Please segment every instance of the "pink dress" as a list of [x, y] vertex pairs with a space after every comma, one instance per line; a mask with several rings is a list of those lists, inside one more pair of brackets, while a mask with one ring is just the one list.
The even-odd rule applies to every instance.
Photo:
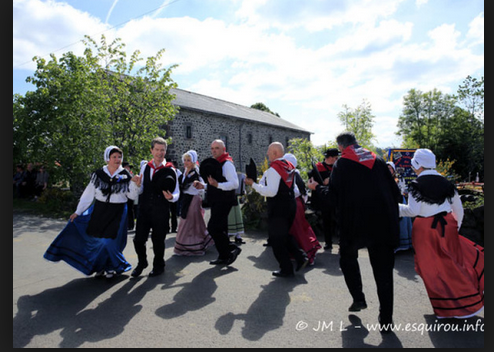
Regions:
[[202, 208], [202, 199], [200, 195], [194, 195], [188, 208], [186, 220], [181, 216], [175, 242], [174, 254], [182, 256], [203, 256], [208, 248], [214, 245], [214, 242], [212, 238], [208, 233], [204, 217], [204, 211]]

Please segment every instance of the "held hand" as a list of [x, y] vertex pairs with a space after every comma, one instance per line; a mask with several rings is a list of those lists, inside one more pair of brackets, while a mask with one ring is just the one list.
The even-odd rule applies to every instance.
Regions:
[[308, 182], [307, 186], [310, 190], [315, 191], [317, 187], [319, 184], [315, 181], [314, 180], [312, 177]]
[[143, 175], [137, 175], [132, 177], [132, 182], [133, 182], [138, 186], [136, 187], [140, 187], [142, 183]]
[[209, 185], [211, 185], [213, 187], [218, 188], [218, 183], [215, 179], [210, 176], [209, 175], [208, 180]]
[[199, 190], [201, 190], [205, 188], [203, 184], [202, 183], [198, 181], [194, 181], [193, 186], [195, 188]]
[[249, 178], [246, 178], [244, 181], [245, 184], [249, 186], [252, 186], [254, 184], [254, 180]]
[[167, 200], [172, 200], [173, 198], [173, 194], [168, 191], [163, 191], [163, 194]]
[[70, 222], [73, 222], [78, 216], [79, 215], [75, 213], [71, 215], [69, 219], [70, 219]]

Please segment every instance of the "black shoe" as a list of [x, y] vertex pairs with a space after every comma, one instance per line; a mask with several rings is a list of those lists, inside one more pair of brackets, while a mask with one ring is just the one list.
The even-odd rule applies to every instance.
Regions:
[[226, 265], [230, 265], [234, 263], [236, 260], [238, 256], [242, 251], [241, 249], [237, 247], [232, 251], [228, 260], [227, 261]]
[[327, 251], [332, 251], [333, 247], [331, 243], [331, 246], [330, 244], [326, 244], [324, 247], [324, 250]]
[[307, 266], [309, 262], [309, 258], [305, 255], [304, 255], [303, 259], [297, 262], [296, 272], [297, 272], [303, 269]]
[[245, 240], [244, 242], [242, 238], [235, 238], [235, 244], [240, 244], [238, 245], [245, 244], [246, 244]]
[[227, 260], [222, 259], [218, 258], [217, 260], [213, 261], [210, 262], [210, 265], [227, 265]]
[[274, 271], [273, 273], [272, 271], [272, 275], [276, 277], [285, 278], [295, 277], [294, 273], [285, 273], [281, 271]]
[[132, 273], [131, 276], [135, 278], [140, 276], [144, 270], [145, 269], [148, 267], [148, 264], [142, 264], [144, 265], [138, 264], [137, 266]]
[[164, 274], [165, 269], [154, 269], [149, 273], [149, 277], [156, 277], [161, 275]]
[[379, 315], [379, 319], [380, 329], [381, 334], [389, 334], [393, 332], [393, 323], [394, 325], [392, 318], [383, 318], [382, 315]]
[[367, 303], [364, 301], [357, 301], [359, 302], [354, 302], [350, 308], [349, 307], [349, 312], [360, 312], [360, 311], [368, 308]]

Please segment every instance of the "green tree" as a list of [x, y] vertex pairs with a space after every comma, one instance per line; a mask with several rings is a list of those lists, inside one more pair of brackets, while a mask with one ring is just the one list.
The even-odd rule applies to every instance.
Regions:
[[308, 181], [308, 173], [312, 168], [312, 163], [316, 163], [321, 161], [324, 159], [323, 152], [327, 149], [326, 146], [316, 147], [308, 140], [299, 138], [290, 140], [289, 146], [287, 152], [294, 154], [297, 159], [297, 166], [303, 179]]
[[440, 137], [444, 123], [453, 115], [456, 101], [455, 97], [450, 95], [446, 95], [435, 89], [432, 91], [424, 93], [418, 90], [412, 88], [404, 98], [404, 106], [402, 114], [399, 119], [398, 127], [399, 127], [398, 135], [402, 136], [406, 143], [405, 146], [409, 146], [418, 145], [423, 148], [436, 149], [440, 141]]
[[460, 102], [464, 104], [471, 115], [481, 121], [485, 120], [484, 119], [484, 99], [485, 95], [484, 90], [484, 78], [483, 76], [479, 79], [468, 76], [458, 90], [458, 97]]
[[257, 103], [252, 105], [251, 108], [259, 110], [270, 113], [278, 117], [280, 117], [281, 116], [277, 113], [275, 113], [268, 108], [264, 103], [260, 102]]
[[354, 132], [361, 146], [373, 149], [373, 143], [375, 136], [372, 131], [375, 117], [372, 113], [372, 108], [370, 103], [364, 100], [361, 105], [354, 109], [349, 108], [347, 105], [342, 106], [345, 110], [339, 113], [338, 116], [346, 131]]
[[141, 60], [139, 51], [134, 52], [129, 59], [119, 38], [109, 44], [103, 35], [99, 44], [87, 36], [85, 41], [86, 49], [83, 56], [77, 56], [71, 52], [65, 54], [59, 59], [53, 54], [49, 61], [35, 56], [37, 71], [26, 80], [35, 86], [36, 90], [27, 92], [25, 96], [17, 95], [13, 96], [14, 163], [29, 161], [47, 163], [55, 181], [68, 181], [73, 190], [80, 191], [91, 173], [103, 163], [102, 154], [106, 146], [115, 144], [123, 148], [126, 160], [136, 164], [142, 159], [148, 157], [150, 142], [154, 137], [166, 135], [163, 129], [178, 111], [172, 103], [174, 96], [168, 91], [177, 85], [171, 79], [172, 68], [162, 68], [159, 62], [165, 50], [160, 51], [156, 56], [148, 58], [140, 69], [136, 67]]
[[[484, 170], [484, 133], [483, 110], [483, 80], [475, 80], [469, 77], [459, 89], [459, 97], [444, 94], [435, 89], [433, 91], [424, 93], [415, 89], [410, 90], [404, 98], [404, 108], [398, 124], [398, 135], [402, 136], [404, 141], [403, 147], [410, 148], [428, 148], [434, 151], [439, 161], [445, 162], [449, 161], [453, 173], [463, 180], [467, 180], [478, 172], [483, 176]], [[467, 110], [459, 106], [460, 101], [464, 104]]]

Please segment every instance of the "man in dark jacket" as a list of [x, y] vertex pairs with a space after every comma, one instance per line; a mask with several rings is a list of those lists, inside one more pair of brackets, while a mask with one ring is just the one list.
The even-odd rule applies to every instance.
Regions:
[[309, 181], [309, 188], [318, 193], [320, 197], [336, 207], [336, 214], [340, 237], [340, 264], [346, 283], [353, 298], [353, 303], [349, 310], [354, 313], [367, 308], [358, 260], [358, 250], [367, 247], [376, 282], [380, 304], [380, 311], [379, 322], [385, 327], [392, 323], [394, 300], [393, 270], [395, 262], [394, 251], [399, 235], [399, 202], [401, 197], [399, 189], [388, 170], [386, 163], [370, 151], [359, 146], [354, 133], [346, 132], [339, 135], [337, 139], [338, 146], [342, 153], [341, 157], [335, 165], [328, 186], [322, 186], [313, 181]]

